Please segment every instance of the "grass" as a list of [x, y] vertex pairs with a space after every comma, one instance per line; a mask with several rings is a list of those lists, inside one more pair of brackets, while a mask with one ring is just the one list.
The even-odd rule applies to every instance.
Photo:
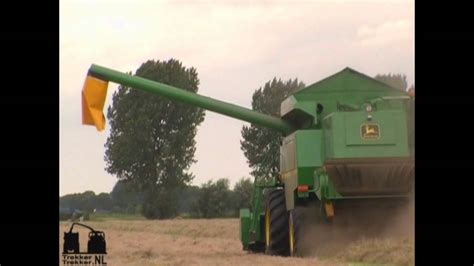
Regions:
[[90, 221], [103, 221], [118, 220], [127, 221], [140, 220], [144, 220], [146, 219], [142, 215], [136, 214], [113, 213], [102, 214], [102, 213], [96, 214], [98, 213], [93, 213], [89, 215]]
[[354, 265], [414, 265], [414, 246], [413, 239], [400, 239], [386, 238], [380, 239], [374, 238], [376, 239], [362, 239], [351, 244], [342, 252], [338, 253], [335, 258], [341, 261], [346, 261], [357, 262], [360, 264], [350, 264]]
[[[382, 238], [372, 238], [362, 239], [346, 246], [341, 246], [334, 255], [327, 257], [316, 256], [312, 255], [304, 258], [294, 258], [271, 256], [259, 254], [250, 254], [242, 250], [239, 235], [239, 219], [187, 219], [147, 220], [140, 216], [134, 215], [112, 214], [95, 214], [92, 221], [83, 222], [97, 230], [105, 232], [107, 244], [107, 262], [111, 265], [269, 265], [303, 265], [352, 265], [356, 266], [367, 265], [413, 265], [413, 241], [408, 239], [397, 240]], [[88, 229], [79, 227], [74, 231], [80, 231], [81, 250], [85, 250], [88, 239]], [[60, 223], [60, 249], [62, 246], [63, 232], [69, 229], [69, 223]]]

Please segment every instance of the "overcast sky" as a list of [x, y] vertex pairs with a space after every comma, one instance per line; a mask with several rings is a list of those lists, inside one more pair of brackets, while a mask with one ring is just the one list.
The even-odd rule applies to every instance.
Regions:
[[[60, 0], [60, 195], [91, 190], [97, 193], [111, 191], [117, 179], [105, 172], [104, 146], [108, 133], [108, 124], [101, 134], [93, 127], [81, 125], [81, 89], [89, 66], [94, 63], [121, 71], [134, 71], [145, 61], [151, 59], [159, 60], [178, 59], [186, 66], [198, 68], [200, 82], [199, 93], [205, 95], [251, 108], [251, 94], [274, 76], [284, 79], [297, 78], [309, 85], [348, 66], [373, 77], [379, 73], [403, 73], [407, 75], [409, 85], [414, 82], [414, 1], [172, 1], [168, 2], [136, 0], [94, 0], [82, 1]], [[205, 120], [198, 129], [196, 157], [197, 161], [190, 169], [196, 176], [193, 183], [198, 185], [206, 181], [226, 177], [234, 184], [240, 177], [249, 177], [250, 170], [240, 147], [241, 127], [246, 123], [207, 111]], [[111, 103], [111, 96], [118, 84], [110, 83], [106, 107]]]

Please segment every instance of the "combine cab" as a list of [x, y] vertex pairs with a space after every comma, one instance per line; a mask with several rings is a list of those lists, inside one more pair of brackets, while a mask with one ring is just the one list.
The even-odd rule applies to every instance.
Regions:
[[185, 103], [279, 131], [282, 135], [280, 154], [280, 177], [274, 180], [255, 180], [251, 209], [240, 209], [240, 233], [243, 249], [270, 254], [295, 256], [301, 254], [301, 243], [306, 226], [314, 224], [331, 225], [349, 216], [362, 220], [371, 220], [370, 212], [377, 209], [386, 210], [404, 205], [413, 194], [414, 180], [414, 97], [406, 92], [393, 88], [372, 78], [348, 68], [295, 93], [281, 103], [281, 118], [273, 117], [242, 107], [189, 92], [163, 84], [95, 65], [91, 65], [83, 90], [83, 123], [96, 126], [99, 131], [104, 128], [105, 119], [102, 113], [108, 81], [158, 94], [169, 99]]

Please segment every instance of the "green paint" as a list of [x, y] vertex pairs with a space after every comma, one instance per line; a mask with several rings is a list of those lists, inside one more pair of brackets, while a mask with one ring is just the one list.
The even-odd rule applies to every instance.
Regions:
[[[409, 156], [409, 152], [408, 135], [406, 113], [402, 110], [386, 110], [384, 111], [376, 111], [372, 112], [372, 119], [368, 121], [366, 112], [337, 112], [325, 118], [323, 123], [326, 139], [326, 158], [355, 158], [378, 157], [404, 157]], [[379, 126], [380, 130], [380, 135], [378, 139], [364, 139], [361, 135], [361, 126], [365, 124], [375, 124]]]
[[249, 234], [248, 234], [250, 227], [250, 210], [248, 209], [240, 209], [240, 238], [243, 245], [244, 249], [248, 248], [249, 240]]
[[322, 201], [330, 199], [341, 199], [342, 197], [335, 189], [328, 177], [326, 173], [322, 173], [318, 176], [319, 180], [319, 188], [317, 193], [316, 194]]

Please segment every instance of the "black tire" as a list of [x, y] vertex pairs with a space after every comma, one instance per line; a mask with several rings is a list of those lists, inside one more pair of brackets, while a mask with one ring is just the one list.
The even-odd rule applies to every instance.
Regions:
[[[265, 213], [264, 220], [268, 214], [269, 216], [269, 229], [267, 232], [267, 222], [265, 222], [264, 230], [266, 248], [265, 253], [272, 255], [287, 256], [289, 255], [288, 220], [288, 214], [286, 209], [285, 194], [284, 190], [278, 189], [270, 189], [266, 194], [265, 209]], [[269, 240], [267, 244], [267, 233], [269, 233]]]
[[263, 242], [256, 242], [252, 244], [251, 243], [248, 247], [248, 250], [253, 253], [261, 253], [265, 252], [265, 243]]
[[304, 210], [299, 207], [295, 207], [293, 210], [289, 211], [289, 231], [288, 229], [289, 236], [288, 241], [289, 239], [289, 248], [290, 256], [295, 257], [302, 257], [301, 251], [302, 233], [302, 227], [304, 216]]

